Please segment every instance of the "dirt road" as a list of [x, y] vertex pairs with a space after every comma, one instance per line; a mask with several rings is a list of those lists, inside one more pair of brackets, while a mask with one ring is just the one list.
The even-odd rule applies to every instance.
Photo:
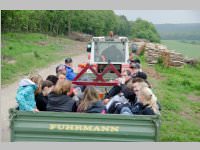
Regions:
[[[9, 142], [10, 140], [9, 118], [8, 109], [11, 108], [15, 107], [17, 104], [15, 99], [16, 93], [16, 89], [17, 91], [19, 81], [23, 78], [22, 76], [19, 80], [1, 89], [1, 110], [0, 108], [1, 119], [0, 124], [1, 122], [1, 129], [2, 129], [0, 133], [2, 142]], [[77, 56], [72, 57], [73, 61], [73, 64], [76, 72], [77, 69], [77, 65], [80, 63], [86, 62], [87, 60], [87, 53], [85, 53], [85, 49], [86, 43], [79, 42], [78, 44], [71, 49], [70, 47], [70, 54], [74, 54]], [[44, 79], [48, 76], [46, 75], [55, 74], [55, 69], [58, 64], [63, 64], [64, 62], [64, 60], [62, 60], [50, 65], [47, 67], [43, 69], [36, 70]], [[69, 50], [65, 50], [68, 51], [69, 53]]]

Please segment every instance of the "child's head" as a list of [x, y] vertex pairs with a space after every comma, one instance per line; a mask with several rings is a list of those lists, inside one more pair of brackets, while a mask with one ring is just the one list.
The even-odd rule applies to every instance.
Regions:
[[138, 95], [139, 90], [143, 87], [148, 87], [148, 84], [145, 82], [146, 81], [141, 78], [136, 78], [132, 80], [132, 87], [135, 94]]
[[47, 76], [46, 80], [48, 80], [52, 82], [53, 84], [54, 85], [55, 85], [58, 79], [58, 77], [54, 75], [50, 75], [48, 76]]
[[143, 87], [139, 89], [141, 90], [138, 91], [138, 96], [137, 94], [139, 101], [140, 99], [140, 103], [141, 102], [144, 104], [149, 104], [150, 103], [152, 99], [154, 94], [153, 94], [152, 90], [147, 87]]
[[41, 90], [41, 86], [43, 81], [42, 75], [41, 77], [39, 74], [30, 74], [29, 77], [30, 80], [34, 82], [37, 86], [37, 90], [35, 91], [35, 95], [36, 94], [40, 93], [42, 89]]
[[58, 76], [58, 81], [65, 81], [66, 79], [66, 75], [63, 73], [58, 73], [57, 78]]
[[138, 98], [141, 103], [143, 103], [143, 105], [147, 105], [147, 103], [150, 107], [151, 106], [155, 113], [156, 113], [160, 112], [158, 110], [157, 102], [157, 98], [154, 94], [150, 88], [146, 87], [142, 87], [138, 92]]
[[61, 64], [57, 66], [56, 69], [56, 74], [58, 75], [60, 73], [66, 74], [66, 69], [65, 65]]
[[134, 75], [135, 74], [141, 70], [141, 67], [139, 63], [131, 63], [130, 65], [131, 73]]
[[72, 66], [72, 58], [68, 57], [70, 58], [66, 58], [65, 61], [65, 65], [70, 66]]
[[69, 92], [71, 87], [71, 83], [72, 85], [71, 81], [66, 80], [62, 81], [60, 81], [58, 80], [53, 90], [54, 93], [59, 94], [67, 94], [67, 92]]
[[53, 87], [53, 82], [49, 81], [50, 80], [45, 80], [44, 82], [43, 80], [42, 87], [42, 92], [44, 96], [46, 96], [52, 91]]
[[131, 78], [131, 74], [130, 70], [127, 69], [127, 70], [122, 71], [121, 76], [121, 77], [125, 79], [125, 82], [129, 80]]
[[81, 102], [78, 108], [78, 111], [82, 112], [86, 110], [87, 110], [88, 107], [93, 103], [98, 101], [99, 99], [98, 93], [95, 87], [93, 86], [90, 86], [86, 87], [86, 88], [84, 92], [84, 96], [82, 101], [81, 99]]
[[96, 89], [94, 86], [90, 86], [86, 87], [86, 88], [84, 92], [84, 99], [88, 101], [98, 100], [99, 99], [97, 90]]
[[124, 75], [124, 77], [131, 76], [131, 74], [130, 70], [126, 69], [128, 70], [123, 70], [121, 74], [122, 78]]

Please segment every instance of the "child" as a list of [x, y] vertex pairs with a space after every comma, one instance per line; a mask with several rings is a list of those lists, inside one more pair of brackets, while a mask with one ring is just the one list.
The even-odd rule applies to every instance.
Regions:
[[76, 104], [74, 100], [72, 100], [72, 98], [67, 95], [71, 87], [71, 82], [67, 80], [61, 81], [58, 80], [55, 87], [54, 87], [52, 91], [48, 96], [47, 111], [64, 112], [75, 112], [76, 110]]
[[75, 75], [73, 68], [72, 70], [72, 59], [70, 58], [66, 58], [65, 60], [66, 74], [66, 79], [71, 81], [76, 77], [76, 73]]
[[81, 100], [80, 105], [78, 107], [77, 112], [95, 113], [102, 113], [104, 114], [106, 109], [101, 100], [99, 100], [99, 98], [96, 88], [92, 86], [89, 86], [85, 89], [84, 94], [83, 100]]
[[59, 81], [65, 81], [66, 79], [66, 75], [65, 74], [60, 72], [60, 73], [57, 74], [58, 80]]
[[28, 79], [24, 79], [20, 81], [18, 90], [17, 91], [16, 100], [19, 106], [19, 110], [24, 111], [33, 111], [37, 112], [39, 111], [36, 106], [35, 98], [35, 94], [39, 93], [41, 90], [41, 84], [43, 80], [41, 76], [36, 74], [37, 75], [31, 75]]
[[61, 73], [66, 74], [66, 70], [67, 72], [65, 65], [61, 64], [57, 66], [56, 69], [56, 71], [57, 77], [59, 73]]
[[36, 98], [36, 105], [39, 111], [46, 111], [46, 107], [48, 100], [48, 99], [47, 95], [52, 91], [53, 87], [54, 87], [52, 82], [48, 80], [44, 80], [46, 81], [43, 81], [42, 86], [42, 92], [36, 95], [35, 100]]
[[138, 97], [139, 103], [143, 104], [142, 105], [142, 108], [140, 112], [140, 114], [147, 115], [151, 115], [160, 114], [158, 105], [157, 104], [157, 99], [156, 97], [150, 88], [146, 87], [144, 87], [140, 89], [138, 93]]
[[47, 80], [51, 81], [53, 84], [55, 86], [58, 79], [58, 77], [54, 75], [48, 75], [46, 79]]

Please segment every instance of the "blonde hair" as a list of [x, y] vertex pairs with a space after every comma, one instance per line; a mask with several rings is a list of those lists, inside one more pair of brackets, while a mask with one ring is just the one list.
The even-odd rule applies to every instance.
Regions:
[[99, 99], [98, 93], [94, 86], [90, 86], [86, 87], [86, 88], [84, 92], [84, 96], [83, 99], [78, 107], [78, 111], [81, 112], [86, 111], [89, 106], [93, 103], [98, 101]]
[[132, 85], [137, 84], [138, 84], [139, 87], [138, 88], [139, 92], [140, 90], [140, 89], [144, 88], [148, 88], [149, 87], [147, 83], [145, 82], [135, 82], [131, 85], [130, 85], [133, 90], [134, 86]]
[[64, 76], [66, 80], [66, 74], [61, 72], [57, 72], [59, 73], [57, 75], [59, 81], [60, 78], [58, 77], [63, 76]]
[[139, 91], [139, 95], [144, 97], [144, 99], [143, 104], [146, 105], [148, 104], [149, 106], [147, 107], [151, 107], [156, 114], [160, 114], [159, 111], [157, 103], [157, 98], [154, 94], [150, 88], [146, 87], [142, 87]]
[[58, 72], [57, 75], [58, 78], [60, 75], [66, 76], [66, 73], [60, 72]]
[[58, 80], [53, 90], [54, 93], [59, 94], [67, 94], [67, 92], [69, 92], [71, 87], [71, 83], [72, 85], [71, 81], [66, 80], [64, 81], [60, 81]]
[[28, 78], [35, 83], [38, 87], [36, 91], [35, 92], [36, 95], [42, 91], [42, 87], [43, 79], [41, 75], [37, 74], [31, 74], [33, 73], [29, 74]]
[[147, 83], [145, 82], [140, 82], [138, 83], [140, 87], [140, 89], [144, 88], [148, 88], [149, 87]]

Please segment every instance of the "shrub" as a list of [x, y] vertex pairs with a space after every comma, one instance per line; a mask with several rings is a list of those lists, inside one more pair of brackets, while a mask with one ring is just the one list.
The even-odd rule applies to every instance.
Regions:
[[41, 58], [37, 51], [32, 52], [34, 53], [34, 57], [37, 58]]

